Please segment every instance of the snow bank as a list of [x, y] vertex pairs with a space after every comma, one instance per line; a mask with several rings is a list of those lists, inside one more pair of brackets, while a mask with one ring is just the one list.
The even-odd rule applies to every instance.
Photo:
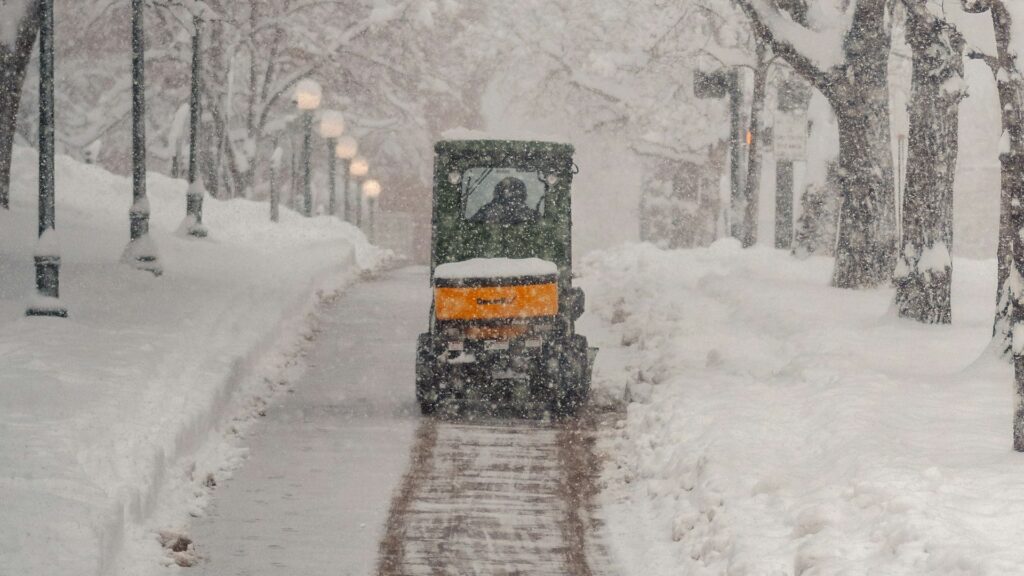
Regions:
[[727, 243], [704, 250], [670, 252], [639, 244], [590, 256], [581, 267], [589, 310], [580, 329], [602, 348], [594, 373], [598, 398], [631, 398], [623, 417], [601, 441], [608, 458], [605, 470], [604, 515], [620, 565], [636, 575], [894, 574], [1017, 574], [1024, 560], [1020, 542], [1024, 536], [1024, 457], [1011, 451], [1013, 389], [1011, 369], [987, 353], [995, 279], [995, 261], [954, 261], [954, 326], [924, 326], [893, 317], [890, 290], [844, 291], [828, 288], [832, 261], [819, 257], [800, 262], [769, 249], [739, 250]]
[[302, 337], [318, 302], [379, 263], [383, 255], [355, 228], [328, 217], [307, 219], [283, 209], [279, 225], [271, 224], [266, 203], [206, 200], [203, 215], [211, 237], [200, 241], [174, 234], [184, 216], [186, 183], [151, 174], [148, 184], [152, 212], [151, 229], [164, 273], [160, 279], [118, 263], [128, 240], [129, 180], [63, 157], [57, 159], [57, 219], [62, 261], [61, 298], [71, 317], [66, 320], [26, 318], [23, 311], [32, 298], [32, 252], [55, 245], [49, 238], [37, 249], [35, 151], [15, 149], [11, 212], [0, 212], [0, 402], [0, 481], [0, 572], [12, 574], [110, 574], [120, 571], [126, 546], [155, 545], [156, 510], [192, 505], [188, 500], [168, 501], [166, 497], [198, 490], [208, 471], [223, 463], [207, 454], [204, 464], [196, 461], [231, 430], [238, 406], [267, 393], [266, 377], [276, 374], [287, 361], [282, 352]]
[[442, 264], [436, 267], [433, 277], [443, 279], [503, 278], [512, 278], [528, 276], [544, 276], [557, 275], [558, 269], [556, 264], [539, 258], [512, 259], [504, 258], [474, 258], [466, 261]]

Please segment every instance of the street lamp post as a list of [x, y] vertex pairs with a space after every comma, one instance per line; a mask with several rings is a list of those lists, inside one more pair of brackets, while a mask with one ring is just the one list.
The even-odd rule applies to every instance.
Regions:
[[363, 195], [366, 199], [367, 203], [367, 235], [371, 242], [375, 242], [375, 227], [377, 199], [381, 192], [381, 185], [376, 179], [369, 179], [364, 182], [362, 186]]
[[328, 142], [329, 197], [328, 212], [332, 216], [336, 214], [336, 166], [337, 162], [336, 149], [339, 138], [343, 135], [345, 128], [344, 118], [341, 113], [333, 110], [325, 110], [321, 113], [320, 132], [321, 136]]
[[303, 79], [296, 85], [295, 94], [295, 102], [303, 117], [303, 127], [304, 131], [302, 153], [303, 177], [303, 214], [307, 217], [311, 217], [313, 212], [313, 205], [311, 181], [311, 151], [313, 120], [314, 111], [320, 106], [322, 95], [322, 89], [318, 83], [311, 79]]
[[272, 222], [279, 222], [279, 217], [280, 195], [278, 179], [280, 171], [280, 166], [283, 154], [283, 150], [277, 146], [277, 141], [275, 138], [274, 147], [274, 151], [271, 158], [270, 171], [270, 218]]
[[188, 234], [199, 239], [208, 236], [208, 231], [202, 221], [203, 202], [205, 194], [205, 190], [202, 179], [198, 177], [198, 155], [199, 133], [201, 129], [201, 76], [202, 72], [201, 45], [202, 21], [199, 16], [194, 16], [193, 21], [191, 87], [189, 108], [190, 112], [190, 130], [188, 180], [189, 185], [186, 198], [186, 214], [185, 229]]
[[335, 156], [342, 160], [342, 188], [343, 210], [343, 220], [350, 221], [351, 205], [349, 194], [350, 164], [358, 151], [358, 144], [356, 140], [350, 136], [346, 136], [339, 139], [335, 148]]
[[35, 268], [36, 296], [25, 312], [29, 316], [47, 316], [67, 318], [67, 310], [59, 301], [59, 283], [60, 257], [55, 228], [54, 123], [54, 91], [53, 0], [41, 0], [39, 4], [40, 26], [40, 57], [39, 72], [40, 76], [39, 165], [39, 205], [38, 242], [34, 258]]
[[[351, 163], [350, 170], [351, 176], [357, 179], [363, 179], [368, 173], [369, 169], [369, 165], [366, 159], [361, 156], [356, 156]], [[354, 218], [352, 222], [356, 227], [361, 227], [362, 211], [362, 195], [358, 194], [358, 189], [354, 214]]]
[[132, 32], [132, 152], [133, 174], [133, 203], [129, 211], [130, 221], [130, 240], [122, 257], [122, 261], [137, 269], [150, 272], [157, 276], [163, 273], [155, 245], [149, 235], [149, 224], [150, 208], [146, 188], [146, 168], [144, 50], [145, 42], [143, 23], [144, 0], [132, 0], [132, 14], [131, 18]]

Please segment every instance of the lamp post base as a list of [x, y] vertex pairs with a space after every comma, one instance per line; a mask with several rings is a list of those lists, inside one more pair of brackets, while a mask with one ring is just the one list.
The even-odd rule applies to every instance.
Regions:
[[187, 194], [186, 207], [186, 211], [187, 215], [180, 228], [186, 235], [196, 238], [206, 238], [208, 235], [208, 230], [202, 222], [202, 212], [205, 193], [205, 188], [199, 179], [190, 184]]
[[26, 310], [26, 316], [37, 316], [66, 318], [69, 314], [59, 299], [59, 282], [60, 256], [35, 256], [36, 293]]
[[50, 306], [38, 307], [34, 305], [30, 305], [26, 310], [25, 315], [32, 317], [47, 317], [68, 318], [68, 313], [65, 307], [54, 307]]
[[147, 234], [130, 241], [122, 256], [121, 261], [135, 269], [152, 273], [155, 276], [161, 276], [163, 272], [162, 266], [155, 245]]

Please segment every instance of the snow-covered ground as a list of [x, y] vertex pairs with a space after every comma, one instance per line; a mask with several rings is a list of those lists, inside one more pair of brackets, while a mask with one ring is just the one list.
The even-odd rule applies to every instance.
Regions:
[[[420, 412], [414, 396], [414, 354], [417, 335], [425, 328], [430, 303], [429, 272], [425, 267], [395, 271], [351, 288], [326, 311], [306, 358], [307, 370], [290, 384], [294, 391], [269, 408], [244, 442], [250, 453], [242, 468], [228, 475], [218, 470], [210, 508], [187, 529], [201, 560], [186, 573], [207, 576], [315, 575], [366, 576], [376, 573], [379, 544], [384, 534], [391, 501], [409, 464]], [[149, 570], [144, 569], [146, 556], [140, 557], [135, 575], [167, 576], [151, 561], [160, 551], [148, 550]]]
[[954, 325], [931, 328], [896, 318], [890, 307], [891, 290], [857, 292], [829, 289], [830, 259], [798, 261], [782, 252], [765, 249], [741, 250], [733, 241], [721, 241], [708, 249], [670, 252], [645, 245], [627, 246], [590, 256], [581, 267], [590, 310], [582, 329], [601, 347], [594, 383], [602, 397], [631, 397], [624, 417], [605, 434], [601, 444], [608, 457], [604, 477], [603, 511], [619, 564], [637, 575], [900, 574], [1024, 574], [1024, 456], [1011, 452], [1012, 370], [987, 350], [994, 304], [995, 261], [955, 260]]
[[266, 203], [207, 200], [204, 212], [211, 238], [199, 241], [175, 235], [184, 213], [186, 183], [154, 175], [149, 179], [153, 237], [160, 251], [165, 274], [160, 279], [118, 263], [127, 241], [131, 181], [62, 157], [57, 161], [58, 231], [62, 253], [61, 296], [70, 313], [69, 320], [26, 318], [23, 314], [33, 290], [32, 256], [36, 231], [36, 160], [34, 150], [15, 149], [11, 212], [0, 211], [0, 526], [0, 574], [90, 575], [118, 572], [123, 551], [152, 541], [160, 520], [186, 515], [209, 472], [237, 454], [226, 439], [301, 365], [302, 346], [320, 301], [381, 262], [383, 257], [355, 228], [328, 217], [306, 219], [284, 209], [280, 224], [271, 224]]

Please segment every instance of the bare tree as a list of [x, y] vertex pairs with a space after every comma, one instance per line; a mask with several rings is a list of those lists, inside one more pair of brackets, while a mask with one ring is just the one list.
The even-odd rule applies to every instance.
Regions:
[[0, 37], [0, 208], [9, 209], [9, 198], [12, 155], [16, 124], [26, 70], [28, 66], [39, 28], [39, 12], [37, 0], [25, 0], [0, 6], [0, 18], [11, 18], [18, 22], [17, 31], [12, 43], [8, 43]]
[[993, 339], [1003, 352], [1009, 353], [1011, 349], [1011, 328], [1015, 305], [1020, 296], [1014, 293], [1014, 284], [1010, 281], [1019, 244], [1015, 239], [1024, 224], [1024, 217], [1019, 208], [1024, 199], [1024, 81], [1021, 77], [1012, 43], [1018, 39], [1012, 38], [1012, 13], [1007, 4], [999, 0], [960, 0], [964, 10], [971, 13], [989, 12], [992, 19], [995, 36], [996, 55], [971, 51], [970, 58], [983, 60], [991, 69], [995, 77], [1000, 102], [1003, 138], [1000, 153], [1001, 174], [1000, 219], [997, 255], [998, 275], [995, 315], [993, 325]]
[[906, 9], [907, 39], [913, 53], [913, 60], [907, 181], [903, 204], [903, 246], [894, 280], [897, 288], [895, 301], [899, 316], [926, 323], [951, 323], [951, 300], [953, 221], [953, 188], [958, 149], [958, 107], [964, 96], [963, 67], [964, 38], [953, 26], [927, 9], [926, 0], [903, 0]]
[[[890, 123], [887, 75], [890, 46], [889, 9], [887, 0], [828, 1], [840, 20], [848, 24], [841, 30], [816, 31], [807, 20], [806, 0], [790, 0], [768, 4], [766, 0], [733, 0], [747, 15], [755, 32], [774, 52], [811, 83], [828, 99], [837, 116], [840, 139], [840, 180], [842, 199], [839, 233], [833, 284], [842, 288], [872, 287], [890, 283], [895, 265], [897, 248], [895, 219], [893, 162], [890, 149]], [[830, 60], [815, 57], [822, 50], [819, 41], [829, 42], [837, 32], [842, 35], [841, 58]]]
[[1024, 268], [1024, 240], [1020, 235], [1024, 230], [1024, 82], [1013, 45], [1021, 39], [1013, 37], [1013, 19], [1024, 19], [1024, 7], [1015, 1], [1009, 4], [1001, 0], [960, 0], [964, 10], [973, 13], [989, 12], [992, 19], [997, 51], [996, 55], [972, 54], [975, 58], [985, 59], [995, 74], [1002, 112], [1003, 141], [1001, 145], [1001, 216], [999, 249], [1000, 279], [997, 297], [997, 310], [994, 328], [996, 341], [1011, 345], [1014, 363], [1017, 399], [1013, 428], [1014, 450], [1024, 452], [1024, 338], [1012, 338], [1013, 334], [1024, 327], [1024, 295], [1020, 292], [1024, 284], [1020, 273]]

